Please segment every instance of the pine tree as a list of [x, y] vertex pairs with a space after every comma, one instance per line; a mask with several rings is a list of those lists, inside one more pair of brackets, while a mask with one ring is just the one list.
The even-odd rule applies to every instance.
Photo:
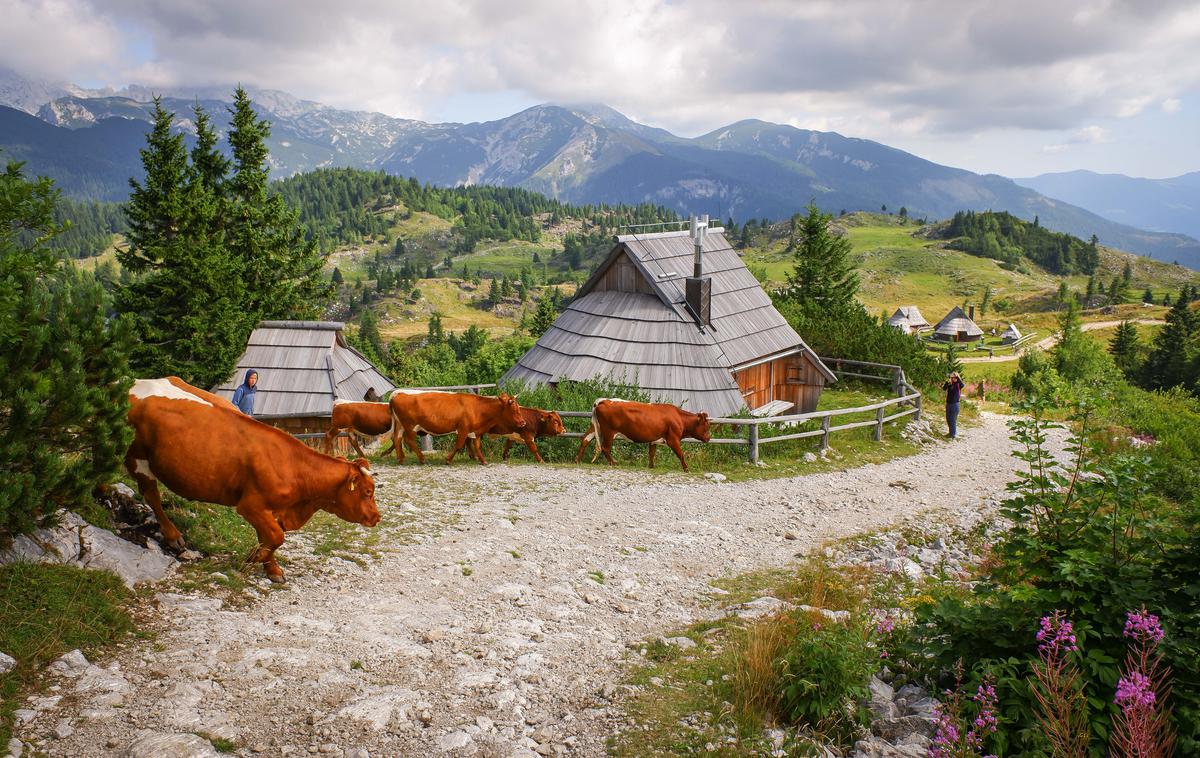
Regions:
[[108, 480], [120, 463], [131, 438], [126, 419], [130, 382], [128, 360], [133, 335], [127, 318], [108, 319], [107, 294], [92, 276], [77, 272], [50, 246], [63, 226], [53, 222], [57, 193], [49, 179], [27, 182], [18, 163], [10, 163], [0, 177], [0, 473], [0, 536], [24, 533], [52, 519], [57, 509], [83, 506], [95, 486]]
[[368, 359], [377, 364], [382, 364], [386, 356], [386, 352], [381, 334], [378, 325], [378, 319], [372, 308], [364, 308], [359, 319], [358, 344]]
[[1127, 290], [1132, 284], [1133, 273], [1131, 263], [1126, 260], [1122, 274], [1122, 287]]
[[445, 343], [445, 335], [441, 320], [441, 315], [435, 311], [430, 317], [427, 328], [427, 344], [432, 345], [439, 345]]
[[1152, 304], [1154, 303], [1154, 296], [1151, 288], [1148, 286], [1144, 292], [1142, 299], [1143, 303]]
[[1136, 325], [1130, 321], [1126, 320], [1121, 323], [1109, 345], [1109, 351], [1119, 369], [1128, 377], [1132, 377], [1136, 375], [1140, 367], [1139, 362], [1139, 344]]
[[815, 205], [809, 205], [806, 217], [798, 214], [792, 218], [792, 235], [788, 248], [795, 264], [786, 286], [779, 294], [783, 300], [795, 302], [804, 310], [811, 312], [839, 313], [853, 306], [859, 283], [851, 256], [851, 246], [848, 237], [834, 235], [827, 227], [832, 217], [819, 211]]
[[530, 320], [529, 327], [529, 334], [535, 338], [539, 338], [554, 324], [558, 314], [554, 294], [558, 290], [551, 290], [540, 299], [536, 310]]
[[488, 303], [492, 306], [496, 305], [501, 301], [499, 281], [494, 278], [491, 281], [489, 291], [487, 298]]
[[343, 284], [344, 278], [339, 268], [335, 267], [331, 275], [331, 281], [335, 286], [339, 286]]
[[182, 135], [172, 134], [171, 125], [174, 115], [164, 110], [156, 99], [153, 127], [141, 152], [145, 178], [141, 183], [131, 180], [132, 193], [125, 209], [128, 222], [127, 247], [117, 253], [122, 266], [131, 272], [132, 280], [117, 292], [116, 310], [131, 317], [137, 338], [131, 362], [135, 371], [148, 376], [177, 375], [204, 388], [229, 378], [256, 319], [245, 306], [241, 261], [226, 248], [224, 229], [226, 204], [218, 194], [225, 180], [212, 172], [219, 170], [223, 159], [215, 155], [215, 136], [208, 121], [198, 120], [198, 141], [192, 155], [199, 165], [189, 164]]
[[1067, 282], [1063, 279], [1060, 283], [1056, 296], [1056, 302], [1061, 305], [1066, 303], [1070, 296], [1069, 290]]
[[229, 138], [233, 161], [233, 173], [229, 183], [230, 208], [227, 244], [240, 258], [244, 266], [246, 309], [256, 320], [307, 318], [316, 316], [330, 294], [320, 275], [321, 263], [314, 240], [309, 240], [295, 210], [290, 209], [280, 195], [268, 191], [269, 170], [266, 140], [270, 134], [270, 122], [259, 119], [244, 88], [238, 87], [235, 93]]
[[1084, 303], [1084, 307], [1090, 307], [1098, 288], [1096, 275], [1092, 274], [1088, 280]]

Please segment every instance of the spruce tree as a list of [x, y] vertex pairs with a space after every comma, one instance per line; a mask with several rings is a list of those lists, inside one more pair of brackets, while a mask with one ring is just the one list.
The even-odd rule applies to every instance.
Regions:
[[794, 259], [794, 268], [788, 278], [786, 287], [779, 293], [782, 300], [795, 302], [808, 313], [841, 313], [854, 305], [859, 282], [851, 256], [851, 245], [848, 237], [835, 235], [829, 229], [830, 215], [821, 213], [815, 205], [809, 204], [806, 216], [797, 215], [792, 218], [792, 235], [787, 249]]
[[10, 163], [0, 177], [0, 537], [24, 533], [51, 520], [58, 509], [84, 505], [95, 485], [106, 482], [119, 465], [131, 438], [127, 422], [129, 377], [128, 356], [132, 338], [127, 318], [108, 319], [107, 293], [94, 277], [78, 272], [50, 247], [55, 236], [65, 228], [53, 221], [57, 193], [49, 179], [27, 182], [18, 163]]
[[228, 246], [239, 256], [244, 267], [245, 307], [257, 320], [309, 318], [317, 316], [329, 295], [329, 289], [320, 276], [321, 262], [314, 240], [310, 240], [298, 220], [298, 212], [288, 207], [281, 196], [268, 190], [269, 173], [267, 139], [270, 134], [270, 123], [258, 117], [245, 90], [238, 86], [230, 112], [232, 117], [228, 138], [233, 158], [233, 173], [228, 184], [230, 197]]
[[532, 317], [529, 324], [529, 334], [535, 338], [540, 338], [553, 324], [558, 316], [554, 293], [558, 290], [551, 290], [543, 295], [539, 300], [537, 308]]
[[1143, 298], [1142, 299], [1143, 303], [1152, 304], [1154, 303], [1154, 296], [1151, 288], [1147, 287], [1143, 294]]
[[1115, 334], [1109, 345], [1109, 351], [1119, 369], [1128, 377], [1134, 377], [1139, 369], [1139, 344], [1136, 325], [1132, 321], [1125, 320], [1119, 325]]
[[172, 115], [155, 100], [154, 125], [141, 152], [145, 178], [141, 183], [131, 179], [132, 194], [125, 208], [128, 222], [127, 247], [118, 251], [118, 259], [134, 278], [117, 292], [116, 309], [132, 318], [137, 339], [131, 364], [143, 376], [177, 375], [204, 388], [216, 385], [230, 376], [256, 319], [245, 304], [242, 262], [227, 249], [225, 231], [227, 205], [218, 194], [225, 181], [217, 172], [224, 164], [215, 149], [215, 136], [206, 120], [198, 121], [199, 138], [193, 157], [203, 170], [189, 163], [182, 135], [171, 133]]
[[1166, 324], [1156, 336], [1150, 353], [1143, 368], [1143, 384], [1150, 389], [1163, 389], [1176, 386], [1189, 386], [1195, 384], [1195, 378], [1192, 374], [1193, 352], [1197, 350], [1197, 344], [1200, 334], [1184, 293], [1180, 294], [1166, 317]]

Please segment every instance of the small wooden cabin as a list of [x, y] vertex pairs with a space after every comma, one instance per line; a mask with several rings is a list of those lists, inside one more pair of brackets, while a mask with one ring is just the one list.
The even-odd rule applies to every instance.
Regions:
[[[254, 417], [293, 434], [322, 433], [328, 430], [334, 400], [362, 401], [369, 396], [382, 398], [396, 387], [360, 353], [346, 343], [342, 322], [294, 321], [264, 321], [254, 330], [231, 378], [212, 391], [230, 399], [249, 368], [259, 371]], [[339, 438], [335, 452], [348, 454], [350, 449], [345, 438]], [[305, 440], [315, 445], [317, 441]]]
[[1002, 342], [1006, 344], [1011, 344], [1018, 341], [1023, 337], [1017, 326], [1013, 323], [1009, 323], [1007, 328], [1000, 336]]
[[726, 416], [779, 401], [792, 404], [791, 412], [814, 411], [824, 385], [837, 379], [773, 306], [771, 300], [724, 237], [722, 228], [711, 228], [701, 235], [700, 276], [696, 276], [694, 236], [687, 231], [617, 236], [611, 252], [547, 332], [500, 380], [536, 385], [600, 378], [636, 385], [655, 398], [697, 412]]
[[916, 305], [900, 306], [888, 320], [888, 324], [908, 334], [916, 334], [930, 326]]
[[934, 332], [934, 338], [940, 341], [955, 342], [973, 342], [983, 338], [983, 332], [973, 320], [974, 306], [970, 308], [970, 317], [960, 306], [955, 306], [936, 326]]

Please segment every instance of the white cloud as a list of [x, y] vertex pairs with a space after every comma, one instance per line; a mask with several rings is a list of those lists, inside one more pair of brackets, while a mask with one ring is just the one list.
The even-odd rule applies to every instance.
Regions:
[[[533, 100], [606, 102], [633, 117], [686, 134], [699, 134], [739, 118], [754, 117], [889, 141], [898, 136], [939, 134], [954, 137], [1013, 128], [1070, 134], [1110, 118], [1135, 115], [1155, 103], [1167, 104], [1200, 84], [1200, 6], [1188, 0], [1084, 2], [957, 0], [817, 0], [728, 4], [725, 0], [645, 0], [560, 2], [556, 0], [445, 0], [436, 4], [409, 0], [103, 0], [73, 0], [69, 14], [62, 0], [0, 0], [0, 10], [14, 8], [30, 18], [17, 32], [0, 31], [0, 46], [19, 35], [36, 65], [76, 74], [116, 60], [128, 79], [159, 86], [243, 83], [286, 91], [334, 105], [419, 118], [436, 117], [446, 99], [475, 93], [514, 92]], [[148, 61], [122, 61], [117, 29], [143, 38], [154, 52]]]
[[1179, 112], [1181, 108], [1181, 100], [1178, 98], [1168, 98], [1162, 101], [1161, 106], [1162, 111], [1168, 114], [1174, 114]]
[[1103, 127], [1096, 125], [1089, 125], [1078, 130], [1073, 134], [1072, 142], [1079, 144], [1102, 144], [1111, 142], [1113, 140], [1111, 131]]

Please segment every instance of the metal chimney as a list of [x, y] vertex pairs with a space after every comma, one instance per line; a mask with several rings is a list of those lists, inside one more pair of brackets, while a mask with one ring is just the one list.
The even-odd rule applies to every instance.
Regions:
[[694, 246], [694, 259], [693, 276], [685, 280], [685, 302], [700, 326], [711, 326], [711, 278], [703, 276], [703, 264], [702, 255], [704, 243], [707, 235], [709, 219], [707, 215], [698, 217], [692, 216], [690, 226], [690, 233]]
[[968, 317], [973, 321], [975, 317], [975, 307], [973, 304], [969, 306], [969, 312]]

